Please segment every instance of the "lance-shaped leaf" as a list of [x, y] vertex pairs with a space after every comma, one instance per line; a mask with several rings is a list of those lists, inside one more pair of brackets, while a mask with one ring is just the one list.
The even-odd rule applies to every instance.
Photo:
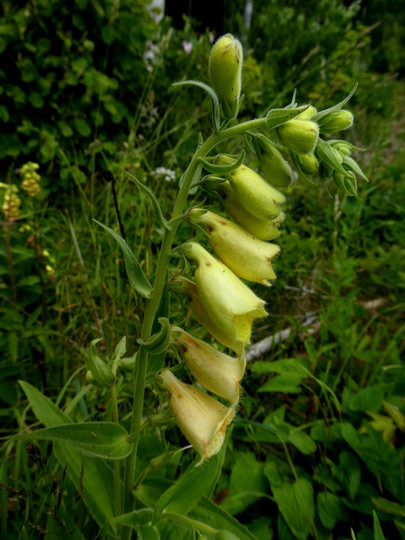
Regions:
[[338, 158], [342, 159], [337, 150], [334, 148], [327, 142], [319, 138], [316, 150], [316, 154], [319, 160], [328, 167], [335, 171], [337, 171], [344, 175], [348, 174], [341, 164], [341, 160]]
[[243, 149], [241, 153], [234, 161], [230, 156], [221, 155], [221, 164], [217, 163], [213, 163], [208, 160], [203, 158], [199, 158], [199, 160], [207, 171], [215, 175], [227, 175], [231, 173], [242, 165], [244, 161], [245, 157], [245, 152]]
[[128, 277], [132, 287], [142, 296], [149, 299], [152, 291], [152, 286], [149, 281], [132, 251], [124, 239], [117, 233], [105, 225], [95, 220], [94, 221], [107, 231], [117, 242], [121, 248], [123, 253]]
[[368, 182], [369, 182], [369, 180], [355, 160], [349, 156], [344, 156], [343, 159], [343, 164], [349, 169], [350, 169], [364, 180]]
[[161, 327], [160, 331], [154, 334], [145, 340], [137, 339], [137, 343], [142, 347], [143, 347], [151, 354], [156, 355], [161, 353], [166, 350], [170, 343], [171, 332], [170, 331], [170, 324], [169, 320], [165, 317], [160, 317], [158, 321]]
[[138, 186], [147, 194], [150, 199], [151, 203], [157, 219], [160, 225], [167, 230], [171, 230], [171, 228], [167, 221], [164, 217], [158, 201], [155, 196], [153, 192], [144, 184], [135, 177], [129, 173], [125, 172], [126, 175]]
[[115, 378], [114, 374], [110, 368], [97, 354], [95, 345], [100, 341], [100, 339], [96, 339], [91, 342], [90, 347], [89, 353], [86, 364], [93, 377], [96, 382], [102, 386], [106, 385], [106, 386], [110, 385], [114, 382]]
[[213, 112], [213, 120], [216, 131], [219, 131], [220, 127], [220, 107], [218, 97], [214, 90], [208, 85], [200, 81], [188, 80], [185, 81], [181, 81], [173, 84], [173, 86], [183, 86], [188, 85], [195, 86], [204, 90], [209, 94], [212, 100]]
[[346, 105], [351, 98], [355, 92], [358, 86], [357, 82], [356, 84], [350, 92], [347, 97], [337, 104], [327, 109], [321, 111], [315, 114], [311, 119], [312, 120], [316, 122], [317, 122], [329, 114], [330, 113], [339, 110]]
[[26, 433], [18, 434], [12, 437], [25, 440], [43, 440], [55, 442], [61, 442], [71, 447], [88, 456], [111, 460], [122, 459], [128, 456], [132, 449], [132, 443], [128, 442], [128, 434], [124, 427], [117, 424], [108, 422], [88, 422], [90, 423], [72, 424], [65, 424], [42, 429]]
[[289, 120], [296, 118], [297, 116], [308, 108], [308, 105], [304, 105], [293, 109], [289, 109], [285, 108], [281, 109], [273, 109], [268, 112], [266, 116], [266, 129], [270, 130], [276, 128], [280, 126]]

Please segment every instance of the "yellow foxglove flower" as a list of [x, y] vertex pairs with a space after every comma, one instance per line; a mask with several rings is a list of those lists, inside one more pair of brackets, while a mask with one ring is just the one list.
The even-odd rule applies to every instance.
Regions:
[[239, 100], [241, 89], [241, 75], [243, 59], [243, 50], [239, 41], [231, 34], [226, 34], [217, 40], [212, 49], [209, 60], [209, 73], [213, 87], [222, 105], [224, 116], [228, 119], [236, 118], [239, 108]]
[[251, 281], [266, 285], [270, 284], [268, 280], [276, 278], [270, 260], [279, 253], [280, 249], [276, 244], [268, 243], [253, 237], [243, 229], [234, 223], [209, 211], [203, 214], [197, 211], [194, 215], [192, 209], [189, 213], [191, 221], [203, 224], [209, 231], [209, 241], [215, 252], [225, 265], [229, 268], [239, 277]]
[[170, 405], [179, 427], [184, 435], [201, 457], [200, 465], [207, 458], [217, 454], [220, 450], [224, 441], [226, 429], [233, 419], [235, 414], [234, 409], [225, 406], [199, 389], [181, 382], [168, 370], [163, 370], [157, 373], [156, 383], [170, 393]]
[[265, 301], [256, 296], [234, 273], [208, 253], [203, 247], [196, 243], [190, 242], [183, 247], [184, 254], [197, 262], [198, 266], [195, 272], [195, 278], [198, 292], [202, 302], [213, 322], [234, 339], [245, 344], [250, 343], [250, 339], [253, 321], [257, 318], [265, 317], [267, 314], [264, 308]]
[[294, 119], [286, 122], [277, 128], [277, 132], [282, 142], [288, 149], [297, 154], [304, 154], [313, 152], [316, 146], [319, 134], [319, 127], [317, 123], [309, 120], [298, 119]]
[[197, 339], [178, 327], [172, 328], [172, 342], [178, 346], [182, 352], [183, 359], [190, 370], [195, 377], [205, 388], [229, 401], [232, 405], [236, 405], [239, 400], [239, 384], [244, 374], [246, 362], [244, 358], [235, 358], [221, 352], [203, 341]]
[[[235, 194], [235, 197], [238, 201], [248, 212], [261, 219], [270, 219], [278, 216], [280, 212], [279, 205], [285, 203], [285, 196], [275, 188], [267, 183], [264, 179], [251, 169], [244, 165], [242, 165], [228, 175], [229, 182]], [[218, 164], [228, 164], [228, 156], [220, 155], [216, 159]]]
[[182, 276], [178, 276], [170, 280], [170, 287], [176, 291], [186, 293], [190, 299], [190, 305], [193, 315], [212, 337], [222, 344], [231, 349], [239, 356], [243, 355], [244, 345], [242, 342], [236, 340], [220, 326], [219, 326], [212, 320], [202, 302], [195, 283]]
[[279, 229], [279, 225], [285, 218], [284, 212], [280, 211], [280, 213], [276, 218], [270, 219], [262, 219], [258, 218], [249, 212], [238, 202], [232, 189], [227, 183], [222, 187], [226, 194], [225, 205], [226, 210], [237, 223], [257, 238], [264, 241], [276, 238], [280, 235]]

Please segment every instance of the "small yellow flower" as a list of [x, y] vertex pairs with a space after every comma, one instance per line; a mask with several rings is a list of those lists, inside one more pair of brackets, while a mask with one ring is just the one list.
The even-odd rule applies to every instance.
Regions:
[[244, 358], [235, 358], [221, 352], [203, 341], [197, 339], [178, 327], [172, 328], [172, 342], [181, 349], [183, 358], [192, 373], [196, 378], [205, 388], [218, 395], [226, 399], [232, 405], [236, 405], [239, 400], [239, 384], [243, 376], [245, 368], [245, 362]]
[[10, 188], [6, 193], [3, 201], [2, 210], [7, 221], [15, 221], [19, 216], [20, 211], [21, 201], [17, 194]]
[[276, 244], [268, 243], [253, 237], [240, 227], [234, 223], [209, 211], [203, 214], [198, 211], [194, 214], [192, 209], [189, 213], [191, 221], [203, 224], [209, 231], [209, 241], [215, 252], [225, 265], [233, 271], [240, 278], [266, 285], [269, 285], [269, 279], [275, 279], [275, 275], [270, 260], [279, 253], [280, 249]]
[[195, 272], [195, 278], [198, 292], [203, 304], [214, 323], [235, 340], [246, 344], [250, 343], [250, 338], [254, 319], [265, 317], [267, 314], [264, 308], [265, 301], [256, 296], [234, 273], [213, 257], [201, 246], [194, 242], [189, 242], [183, 248], [185, 255], [197, 262], [198, 266]]
[[289, 163], [284, 158], [276, 147], [264, 135], [257, 135], [254, 140], [259, 149], [258, 156], [262, 174], [270, 184], [278, 188], [286, 188], [292, 183], [294, 178], [292, 169]]
[[180, 381], [168, 370], [161, 370], [156, 377], [157, 385], [170, 392], [170, 405], [179, 427], [184, 435], [201, 457], [200, 465], [206, 459], [217, 454], [220, 450], [224, 441], [227, 426], [232, 422], [235, 414], [233, 407], [228, 408], [202, 391], [190, 385], [185, 384]]
[[261, 219], [248, 212], [238, 201], [232, 188], [225, 185], [224, 190], [226, 194], [225, 207], [227, 211], [233, 219], [247, 231], [254, 235], [257, 238], [264, 241], [276, 238], [280, 235], [279, 229], [279, 225], [285, 218], [284, 212], [280, 211], [280, 213], [276, 218], [270, 219]]
[[171, 288], [177, 292], [184, 292], [190, 299], [190, 306], [193, 314], [198, 321], [207, 331], [212, 337], [220, 343], [231, 349], [239, 356], [243, 355], [244, 345], [242, 342], [236, 340], [228, 333], [220, 326], [219, 326], [212, 320], [202, 302], [195, 283], [188, 279], [182, 276], [178, 276], [171, 279], [170, 284]]

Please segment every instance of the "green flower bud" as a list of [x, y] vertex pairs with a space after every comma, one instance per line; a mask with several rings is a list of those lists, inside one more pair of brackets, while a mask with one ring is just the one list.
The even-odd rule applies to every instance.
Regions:
[[257, 156], [258, 156], [263, 175], [269, 183], [278, 188], [284, 188], [289, 186], [293, 180], [293, 172], [289, 163], [284, 158], [277, 148], [265, 137], [262, 135], [257, 135], [254, 139], [254, 144], [256, 144], [258, 148]]
[[346, 110], [338, 110], [331, 112], [322, 118], [318, 120], [319, 127], [322, 133], [332, 133], [340, 131], [347, 129], [351, 127], [353, 123], [353, 115], [350, 111]]
[[298, 162], [300, 166], [303, 173], [310, 175], [317, 173], [319, 169], [319, 164], [317, 159], [313, 152], [307, 154], [297, 155]]
[[156, 383], [170, 393], [170, 405], [179, 427], [184, 435], [201, 457], [200, 466], [204, 460], [217, 454], [220, 450], [224, 441], [227, 426], [231, 423], [235, 415], [233, 407], [228, 408], [202, 391], [190, 385], [184, 384], [179, 380], [168, 370], [162, 370], [156, 374]]
[[253, 321], [257, 318], [265, 317], [267, 314], [264, 308], [265, 301], [256, 296], [234, 273], [213, 257], [201, 246], [194, 242], [189, 242], [183, 248], [184, 254], [197, 262], [198, 266], [195, 272], [195, 279], [199, 296], [211, 319], [227, 334], [235, 340], [246, 344], [250, 343], [250, 339]]
[[215, 91], [222, 105], [224, 117], [231, 120], [237, 116], [239, 108], [239, 100], [241, 89], [241, 74], [243, 59], [243, 52], [241, 44], [235, 37], [230, 34], [226, 34], [217, 40], [212, 49], [209, 60], [209, 74]]
[[288, 149], [297, 154], [305, 154], [313, 152], [316, 146], [319, 134], [319, 128], [317, 123], [308, 120], [296, 119], [287, 121], [276, 129], [281, 141]]
[[275, 275], [270, 260], [279, 253], [280, 249], [276, 244], [268, 243], [257, 239], [248, 234], [245, 230], [232, 222], [209, 211], [202, 215], [194, 214], [192, 210], [190, 213], [190, 220], [206, 226], [210, 230], [209, 241], [215, 252], [225, 265], [235, 273], [240, 278], [270, 286], [269, 279], [275, 279]]
[[357, 196], [357, 182], [356, 177], [352, 171], [347, 171], [346, 175], [335, 170], [333, 177], [337, 186], [349, 196]]
[[309, 105], [307, 109], [300, 114], [299, 114], [297, 118], [307, 120], [309, 119], [317, 113], [317, 112], [316, 108], [311, 105]]
[[181, 349], [183, 358], [186, 364], [199, 383], [212, 392], [224, 398], [233, 405], [236, 405], [239, 400], [239, 384], [243, 376], [245, 368], [245, 362], [244, 358], [235, 358], [221, 352], [203, 341], [197, 339], [178, 327], [172, 328], [172, 342]]

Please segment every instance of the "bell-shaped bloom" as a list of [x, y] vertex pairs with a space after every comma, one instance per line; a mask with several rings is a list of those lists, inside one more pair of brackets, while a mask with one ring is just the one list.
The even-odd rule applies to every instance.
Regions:
[[332, 111], [322, 118], [318, 119], [319, 126], [322, 133], [333, 133], [348, 129], [352, 126], [353, 122], [353, 115], [350, 111], [346, 110], [335, 110], [337, 111]]
[[237, 358], [232, 357], [216, 349], [203, 341], [197, 339], [178, 327], [174, 327], [171, 332], [172, 342], [181, 350], [184, 361], [194, 376], [205, 388], [218, 395], [226, 399], [232, 405], [236, 405], [239, 400], [239, 384], [243, 376], [245, 369], [245, 359], [241, 357]]
[[222, 105], [224, 116], [228, 119], [236, 118], [239, 108], [239, 100], [241, 89], [241, 78], [243, 58], [243, 50], [239, 41], [231, 34], [226, 34], [218, 39], [213, 46], [209, 60], [209, 73], [213, 87]]
[[[238, 201], [248, 212], [261, 219], [270, 219], [278, 216], [280, 212], [279, 205], [285, 203], [285, 196], [275, 188], [268, 183], [254, 171], [246, 166], [242, 165], [228, 175], [228, 179]], [[229, 158], [225, 155], [220, 155], [216, 157], [217, 164], [229, 164]]]
[[201, 457], [200, 465], [207, 458], [217, 454], [220, 450], [224, 441], [226, 429], [233, 419], [235, 414], [233, 407], [228, 408], [202, 391], [190, 385], [185, 384], [180, 381], [168, 370], [162, 370], [156, 374], [156, 381], [158, 385], [170, 393], [170, 405], [179, 427], [184, 435]]
[[285, 215], [281, 210], [279, 214], [276, 218], [270, 219], [260, 219], [249, 212], [238, 202], [232, 189], [229, 184], [226, 183], [222, 188], [226, 195], [225, 204], [225, 208], [232, 218], [247, 231], [257, 238], [264, 241], [270, 240], [276, 238], [280, 235], [279, 224], [284, 221]]
[[243, 229], [234, 223], [209, 211], [203, 214], [198, 210], [194, 213], [192, 209], [189, 213], [190, 221], [202, 224], [209, 230], [209, 241], [215, 252], [225, 265], [235, 273], [240, 278], [266, 285], [269, 285], [269, 279], [275, 279], [275, 275], [270, 260], [279, 253], [280, 249], [276, 244], [268, 243], [253, 237]]
[[214, 323], [235, 340], [246, 344], [250, 343], [250, 339], [253, 321], [257, 318], [265, 317], [267, 314], [264, 308], [265, 301], [256, 296], [234, 273], [208, 253], [203, 247], [194, 242], [189, 242], [183, 246], [183, 251], [186, 256], [196, 261], [198, 265], [195, 274], [197, 289], [202, 302]]
[[170, 280], [169, 286], [173, 291], [186, 293], [190, 299], [190, 305], [192, 313], [198, 321], [207, 331], [213, 338], [222, 344], [231, 349], [240, 357], [243, 353], [244, 347], [243, 343], [233, 338], [225, 329], [215, 323], [210, 316], [203, 304], [200, 297], [195, 283], [188, 279], [181, 276], [176, 276]]
[[254, 143], [257, 148], [257, 153], [262, 173], [266, 180], [272, 185], [278, 188], [286, 188], [293, 182], [293, 172], [291, 167], [271, 141], [270, 141], [263, 135], [259, 134], [254, 137]]
[[306, 154], [314, 151], [318, 140], [319, 132], [319, 128], [318, 124], [312, 121], [298, 118], [298, 119], [289, 120], [277, 128], [277, 132], [281, 141], [286, 148], [297, 154]]

